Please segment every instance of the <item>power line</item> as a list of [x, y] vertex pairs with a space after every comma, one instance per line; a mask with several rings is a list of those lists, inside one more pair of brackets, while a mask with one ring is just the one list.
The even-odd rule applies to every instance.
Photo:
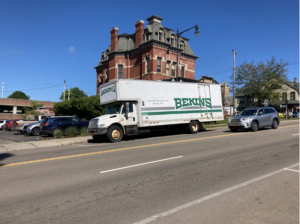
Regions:
[[43, 89], [48, 88], [59, 87], [60, 86], [61, 87], [63, 85], [58, 85], [54, 86], [45, 87], [30, 89], [18, 90], [10, 91], [12, 90], [4, 91], [2, 92], [8, 92], [23, 91], [27, 91], [32, 90]]

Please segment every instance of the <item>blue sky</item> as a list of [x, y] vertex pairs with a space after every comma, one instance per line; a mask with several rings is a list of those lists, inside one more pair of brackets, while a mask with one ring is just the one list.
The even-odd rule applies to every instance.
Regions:
[[232, 72], [233, 57], [231, 52], [234, 48], [236, 52], [236, 67], [243, 62], [256, 62], [265, 61], [273, 56], [291, 64], [287, 75], [290, 80], [299, 76], [299, 0], [284, 1], [280, 0], [256, 0], [248, 1], [234, 0], [194, 1], [119, 1], [65, 0], [61, 1], [55, 0], [0, 0], [0, 25], [1, 29], [0, 44], [0, 83], [4, 82], [4, 98], [13, 92], [6, 91], [22, 90], [34, 100], [58, 101], [63, 89], [63, 82], [66, 78], [67, 88], [76, 86], [83, 90], [89, 95], [96, 94], [96, 73], [93, 67], [97, 65], [103, 52], [110, 44], [110, 29], [115, 26], [119, 28], [119, 34], [135, 32], [135, 21], [144, 20], [154, 14], [164, 18], [162, 24], [169, 28], [181, 31], [198, 24], [200, 35], [196, 39], [193, 29], [182, 35], [190, 39], [190, 44], [194, 52], [199, 58], [196, 63], [196, 78], [206, 75], [214, 77], [219, 83], [225, 79], [229, 83]]

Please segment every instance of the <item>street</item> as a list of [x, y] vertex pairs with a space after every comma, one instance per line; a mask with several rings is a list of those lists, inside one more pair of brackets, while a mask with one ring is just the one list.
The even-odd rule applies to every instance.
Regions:
[[0, 154], [0, 190], [0, 223], [101, 223], [105, 224], [150, 223], [252, 223], [299, 223], [299, 121], [285, 121], [280, 124], [277, 130], [266, 128], [256, 132], [246, 131], [232, 132], [226, 127], [208, 129], [195, 135], [182, 133], [170, 135], [160, 134], [127, 137], [121, 142], [113, 144], [104, 142], [100, 143], [89, 142], [57, 147], [37, 148]]

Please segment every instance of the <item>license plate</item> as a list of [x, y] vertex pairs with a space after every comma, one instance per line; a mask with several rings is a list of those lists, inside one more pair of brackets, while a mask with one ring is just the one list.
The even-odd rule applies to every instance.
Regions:
[[233, 124], [233, 126], [237, 126], [237, 124]]

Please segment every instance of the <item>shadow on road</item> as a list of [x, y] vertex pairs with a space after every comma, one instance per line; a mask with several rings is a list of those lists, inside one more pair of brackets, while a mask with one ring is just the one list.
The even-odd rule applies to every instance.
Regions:
[[[12, 156], [15, 156], [13, 154], [7, 153], [1, 153], [0, 156], [0, 161]], [[1, 164], [0, 162], [0, 166], [3, 166], [5, 164]]]

